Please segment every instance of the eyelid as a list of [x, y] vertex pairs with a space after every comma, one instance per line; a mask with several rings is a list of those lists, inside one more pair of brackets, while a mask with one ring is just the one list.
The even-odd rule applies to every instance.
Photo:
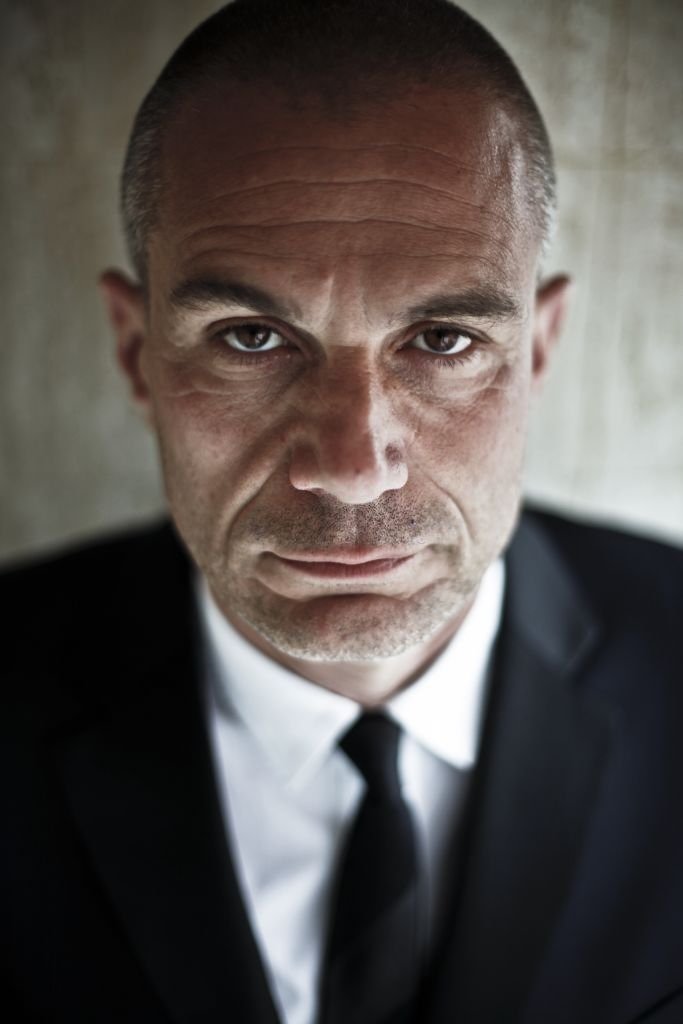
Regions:
[[409, 346], [417, 339], [424, 334], [430, 331], [441, 331], [447, 333], [452, 333], [469, 338], [473, 344], [485, 344], [489, 342], [488, 339], [470, 328], [466, 328], [459, 324], [446, 323], [440, 322], [432, 322], [411, 328], [407, 339], [401, 343], [401, 347]]
[[[267, 339], [264, 345], [253, 348], [246, 346], [242, 347], [243, 344], [237, 336], [238, 331], [245, 328], [235, 327], [229, 327], [222, 332], [222, 335], [225, 339], [226, 345], [236, 352], [242, 354], [251, 355], [255, 355], [272, 352], [284, 348], [291, 347], [281, 333], [268, 328], [263, 329], [256, 325], [256, 332], [267, 335]], [[231, 341], [229, 335], [233, 336]]]
[[[426, 337], [430, 330], [420, 332], [415, 336], [409, 344], [415, 348], [428, 353], [436, 357], [440, 356], [455, 355], [455, 352], [431, 348]], [[447, 332], [453, 335], [455, 342], [455, 346], [459, 353], [466, 352], [476, 346], [476, 340], [469, 335], [459, 331]], [[460, 345], [461, 341], [465, 343], [461, 348]]]
[[461, 323], [437, 321], [433, 321], [421, 325], [415, 330], [415, 334], [419, 334], [431, 330], [435, 330], [460, 334], [470, 337], [477, 337], [476, 332], [473, 328], [465, 326]]
[[456, 333], [483, 340], [485, 336], [481, 332], [477, 327], [471, 326], [459, 321], [455, 322], [433, 320], [435, 321], [426, 321], [412, 325], [403, 332], [411, 336], [415, 336], [426, 331], [433, 330]]
[[243, 327], [257, 328], [259, 327], [286, 336], [287, 330], [286, 326], [276, 322], [272, 321], [267, 317], [255, 317], [244, 316], [222, 320], [218, 320], [211, 323], [205, 328], [207, 332], [213, 334], [218, 334]]
[[217, 321], [206, 328], [206, 333], [209, 338], [219, 339], [231, 331], [235, 331], [241, 328], [261, 329], [279, 336], [287, 346], [294, 344], [289, 332], [279, 324], [274, 324], [263, 318], [241, 318], [222, 323]]
[[282, 347], [303, 349], [307, 347], [315, 349], [317, 345], [316, 339], [306, 331], [282, 322], [273, 317], [256, 315], [252, 317], [247, 315], [231, 318], [225, 322], [215, 321], [206, 328], [206, 335], [210, 338], [216, 338], [228, 330], [243, 327], [261, 327], [279, 334], [287, 344]]

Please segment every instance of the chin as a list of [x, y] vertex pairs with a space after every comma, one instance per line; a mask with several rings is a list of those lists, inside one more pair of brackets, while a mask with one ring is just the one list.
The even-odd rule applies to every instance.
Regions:
[[253, 631], [275, 649], [288, 657], [317, 662], [367, 662], [391, 658], [427, 641], [451, 618], [456, 621], [472, 594], [463, 594], [451, 580], [441, 580], [407, 599], [401, 599], [368, 594], [322, 597], [303, 602], [260, 600], [235, 610]]

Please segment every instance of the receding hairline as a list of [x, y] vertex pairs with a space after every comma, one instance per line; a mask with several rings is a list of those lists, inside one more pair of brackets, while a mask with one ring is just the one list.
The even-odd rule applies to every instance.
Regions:
[[[210, 59], [203, 63], [189, 60], [183, 54], [209, 22], [229, 14], [229, 8], [267, 7], [270, 0], [240, 0], [222, 9], [195, 30], [169, 61], [140, 108], [130, 139], [122, 182], [124, 225], [131, 258], [142, 280], [146, 279], [148, 239], [158, 222], [168, 165], [164, 158], [165, 145], [181, 115], [215, 90], [234, 91], [236, 98], [245, 86], [269, 87], [293, 109], [302, 108], [313, 98], [331, 119], [343, 120], [354, 109], [386, 100], [407, 101], [416, 87], [425, 86], [447, 92], [476, 92], [504, 111], [516, 126], [528, 169], [526, 192], [531, 213], [538, 229], [539, 241], [547, 243], [552, 233], [555, 204], [555, 180], [551, 148], [540, 112], [513, 62], [487, 31], [454, 5], [448, 5], [456, 18], [464, 18], [493, 50], [494, 56], [463, 50], [458, 61], [436, 67], [408, 63], [399, 70], [390, 61], [360, 66], [357, 53], [343, 52], [334, 68], [290, 59], [288, 54], [276, 53], [255, 68], [245, 59], [233, 61], [229, 38], [223, 40], [223, 48], [210, 44]], [[358, 19], [358, 9], [351, 4], [348, 11]], [[301, 0], [291, 6], [305, 9], [306, 0]], [[345, 80], [340, 71], [357, 71]], [[444, 6], [436, 0], [430, 6], [440, 9]], [[324, 0], [333, 7], [335, 0]]]

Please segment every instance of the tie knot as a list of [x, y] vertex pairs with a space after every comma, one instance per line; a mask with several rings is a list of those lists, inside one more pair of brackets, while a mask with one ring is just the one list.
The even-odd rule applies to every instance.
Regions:
[[398, 770], [398, 748], [401, 731], [400, 727], [391, 719], [381, 712], [367, 712], [360, 717], [342, 738], [339, 746], [354, 763], [365, 779], [370, 797], [380, 799], [401, 800], [401, 791]]

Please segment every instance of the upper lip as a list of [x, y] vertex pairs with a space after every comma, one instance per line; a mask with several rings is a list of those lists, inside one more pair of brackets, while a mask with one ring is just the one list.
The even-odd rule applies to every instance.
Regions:
[[371, 548], [345, 548], [341, 549], [329, 549], [322, 551], [312, 551], [288, 553], [271, 552], [283, 560], [302, 562], [314, 562], [353, 565], [357, 565], [380, 561], [405, 559], [417, 553], [416, 551], [404, 551], [391, 549]]

